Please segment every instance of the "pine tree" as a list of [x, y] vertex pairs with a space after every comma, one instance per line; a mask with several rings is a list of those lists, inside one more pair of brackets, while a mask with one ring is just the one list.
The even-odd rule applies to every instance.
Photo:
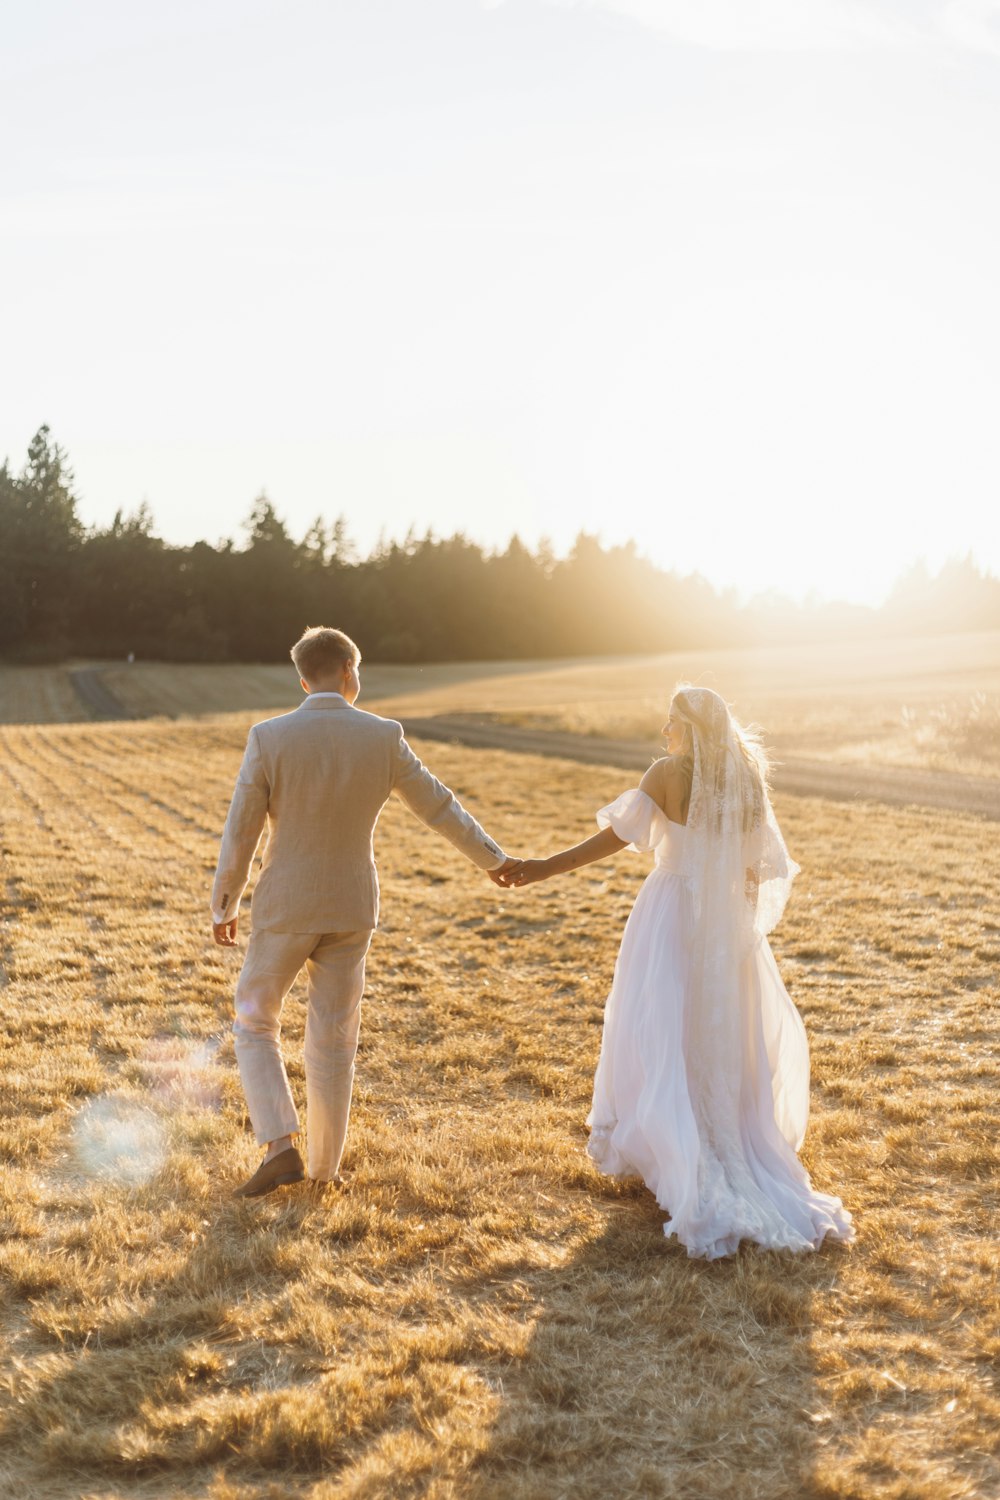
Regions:
[[64, 450], [51, 441], [49, 428], [43, 425], [31, 440], [26, 466], [15, 480], [5, 464], [0, 474], [0, 522], [3, 538], [3, 560], [0, 571], [0, 646], [32, 659], [61, 655], [69, 649], [74, 567], [83, 535], [70, 468]]

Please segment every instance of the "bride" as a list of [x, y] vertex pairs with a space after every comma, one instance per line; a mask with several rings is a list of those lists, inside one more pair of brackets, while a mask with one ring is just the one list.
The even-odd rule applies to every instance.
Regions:
[[677, 1237], [691, 1256], [713, 1259], [732, 1253], [744, 1238], [770, 1249], [815, 1250], [825, 1237], [852, 1240], [851, 1218], [838, 1199], [815, 1191], [798, 1157], [808, 1118], [809, 1054], [803, 1023], [782, 982], [766, 936], [782, 914], [797, 867], [789, 858], [768, 795], [766, 758], [756, 735], [740, 726], [721, 697], [710, 689], [681, 685], [674, 694], [664, 732], [668, 756], [652, 764], [640, 784], [597, 813], [602, 832], [547, 859], [524, 861], [505, 874], [505, 883], [518, 888], [606, 857], [625, 847], [655, 852], [655, 862], [627, 922], [608, 1000], [591, 1110], [589, 1153], [601, 1171], [612, 1176], [640, 1175], [668, 1215], [663, 1232]]

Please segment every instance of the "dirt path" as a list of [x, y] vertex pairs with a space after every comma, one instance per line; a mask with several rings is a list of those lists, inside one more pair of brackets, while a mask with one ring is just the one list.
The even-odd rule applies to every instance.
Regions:
[[[892, 805], [914, 805], [961, 812], [1000, 822], [1000, 780], [902, 768], [840, 765], [802, 759], [786, 759], [775, 769], [774, 789], [781, 794], [818, 797], [842, 801], [877, 801]], [[470, 717], [442, 715], [424, 718], [406, 717], [403, 724], [408, 737], [441, 740], [477, 748], [492, 748], [644, 770], [656, 754], [655, 744], [533, 730]]]

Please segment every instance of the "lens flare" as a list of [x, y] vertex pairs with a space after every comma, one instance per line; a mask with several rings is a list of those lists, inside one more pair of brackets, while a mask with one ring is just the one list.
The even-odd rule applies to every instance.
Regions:
[[217, 1110], [220, 1104], [222, 1072], [215, 1060], [220, 1044], [217, 1038], [196, 1042], [183, 1039], [160, 1037], [149, 1041], [136, 1061], [145, 1086], [156, 1104], [170, 1109]]
[[73, 1125], [71, 1143], [74, 1156], [80, 1168], [90, 1176], [134, 1186], [145, 1184], [160, 1170], [168, 1154], [165, 1128], [152, 1112], [131, 1100], [117, 1096], [103, 1096], [87, 1103], [79, 1112]]

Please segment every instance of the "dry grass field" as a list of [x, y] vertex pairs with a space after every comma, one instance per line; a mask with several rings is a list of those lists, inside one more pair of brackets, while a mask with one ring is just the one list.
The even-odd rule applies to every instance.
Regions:
[[[854, 765], [894, 766], [1000, 777], [1000, 632], [915, 639], [789, 646], [573, 661], [469, 663], [403, 667], [363, 665], [363, 704], [397, 716], [473, 714], [533, 728], [646, 741], [654, 752], [670, 689], [684, 677], [721, 690], [743, 719], [763, 723], [777, 755]], [[295, 706], [301, 695], [290, 665], [234, 666], [105, 663], [103, 680], [136, 717], [211, 715], [242, 710], [259, 714]], [[72, 691], [66, 668], [0, 668], [0, 722], [48, 722], [88, 717]]]
[[366, 692], [393, 714], [480, 713], [509, 724], [624, 740], [648, 740], [655, 747], [670, 693], [677, 680], [687, 679], [720, 690], [744, 721], [762, 723], [777, 754], [858, 765], [898, 766], [1000, 776], [1000, 632], [979, 635], [699, 652], [566, 663], [541, 663], [530, 674], [522, 669], [508, 675], [415, 682], [416, 689], [366, 681]]
[[68, 669], [63, 666], [12, 666], [0, 663], [0, 724], [35, 723], [61, 723], [85, 717], [79, 700], [73, 688]]
[[[0, 730], [3, 994], [0, 1494], [13, 1500], [287, 1500], [756, 1500], [983, 1500], [1000, 1492], [996, 1096], [1000, 857], [994, 824], [918, 811], [785, 798], [777, 811], [803, 871], [773, 946], [811, 1036], [814, 1110], [804, 1154], [817, 1185], [841, 1193], [856, 1217], [858, 1242], [800, 1259], [751, 1249], [712, 1265], [691, 1261], [661, 1234], [662, 1215], [639, 1184], [602, 1180], [586, 1160], [584, 1121], [617, 939], [647, 862], [632, 854], [521, 893], [500, 892], [395, 804], [386, 808], [381, 833], [385, 920], [372, 951], [348, 1158], [351, 1192], [321, 1200], [298, 1188], [246, 1206], [228, 1195], [254, 1162], [228, 1032], [237, 956], [211, 946], [205, 912], [218, 838], [249, 715], [181, 722], [9, 727]], [[425, 757], [513, 852], [541, 852], [593, 830], [593, 811], [629, 782], [620, 770], [430, 745]], [[292, 995], [284, 1027], [293, 1086], [301, 1092], [302, 1004]]]
[[[209, 717], [243, 710], [260, 715], [296, 707], [303, 696], [291, 663], [245, 665], [97, 662], [81, 661], [58, 665], [32, 666], [0, 664], [0, 724], [73, 722], [90, 718], [72, 686], [72, 673], [79, 668], [96, 668], [130, 715], [139, 718]], [[500, 701], [509, 702], [512, 681], [568, 668], [565, 662], [526, 661], [405, 666], [364, 665], [366, 704], [418, 697], [422, 707], [440, 692], [446, 705], [465, 683], [473, 684], [472, 692], [481, 694], [490, 682], [497, 682]], [[646, 658], [630, 658], [640, 673]]]

